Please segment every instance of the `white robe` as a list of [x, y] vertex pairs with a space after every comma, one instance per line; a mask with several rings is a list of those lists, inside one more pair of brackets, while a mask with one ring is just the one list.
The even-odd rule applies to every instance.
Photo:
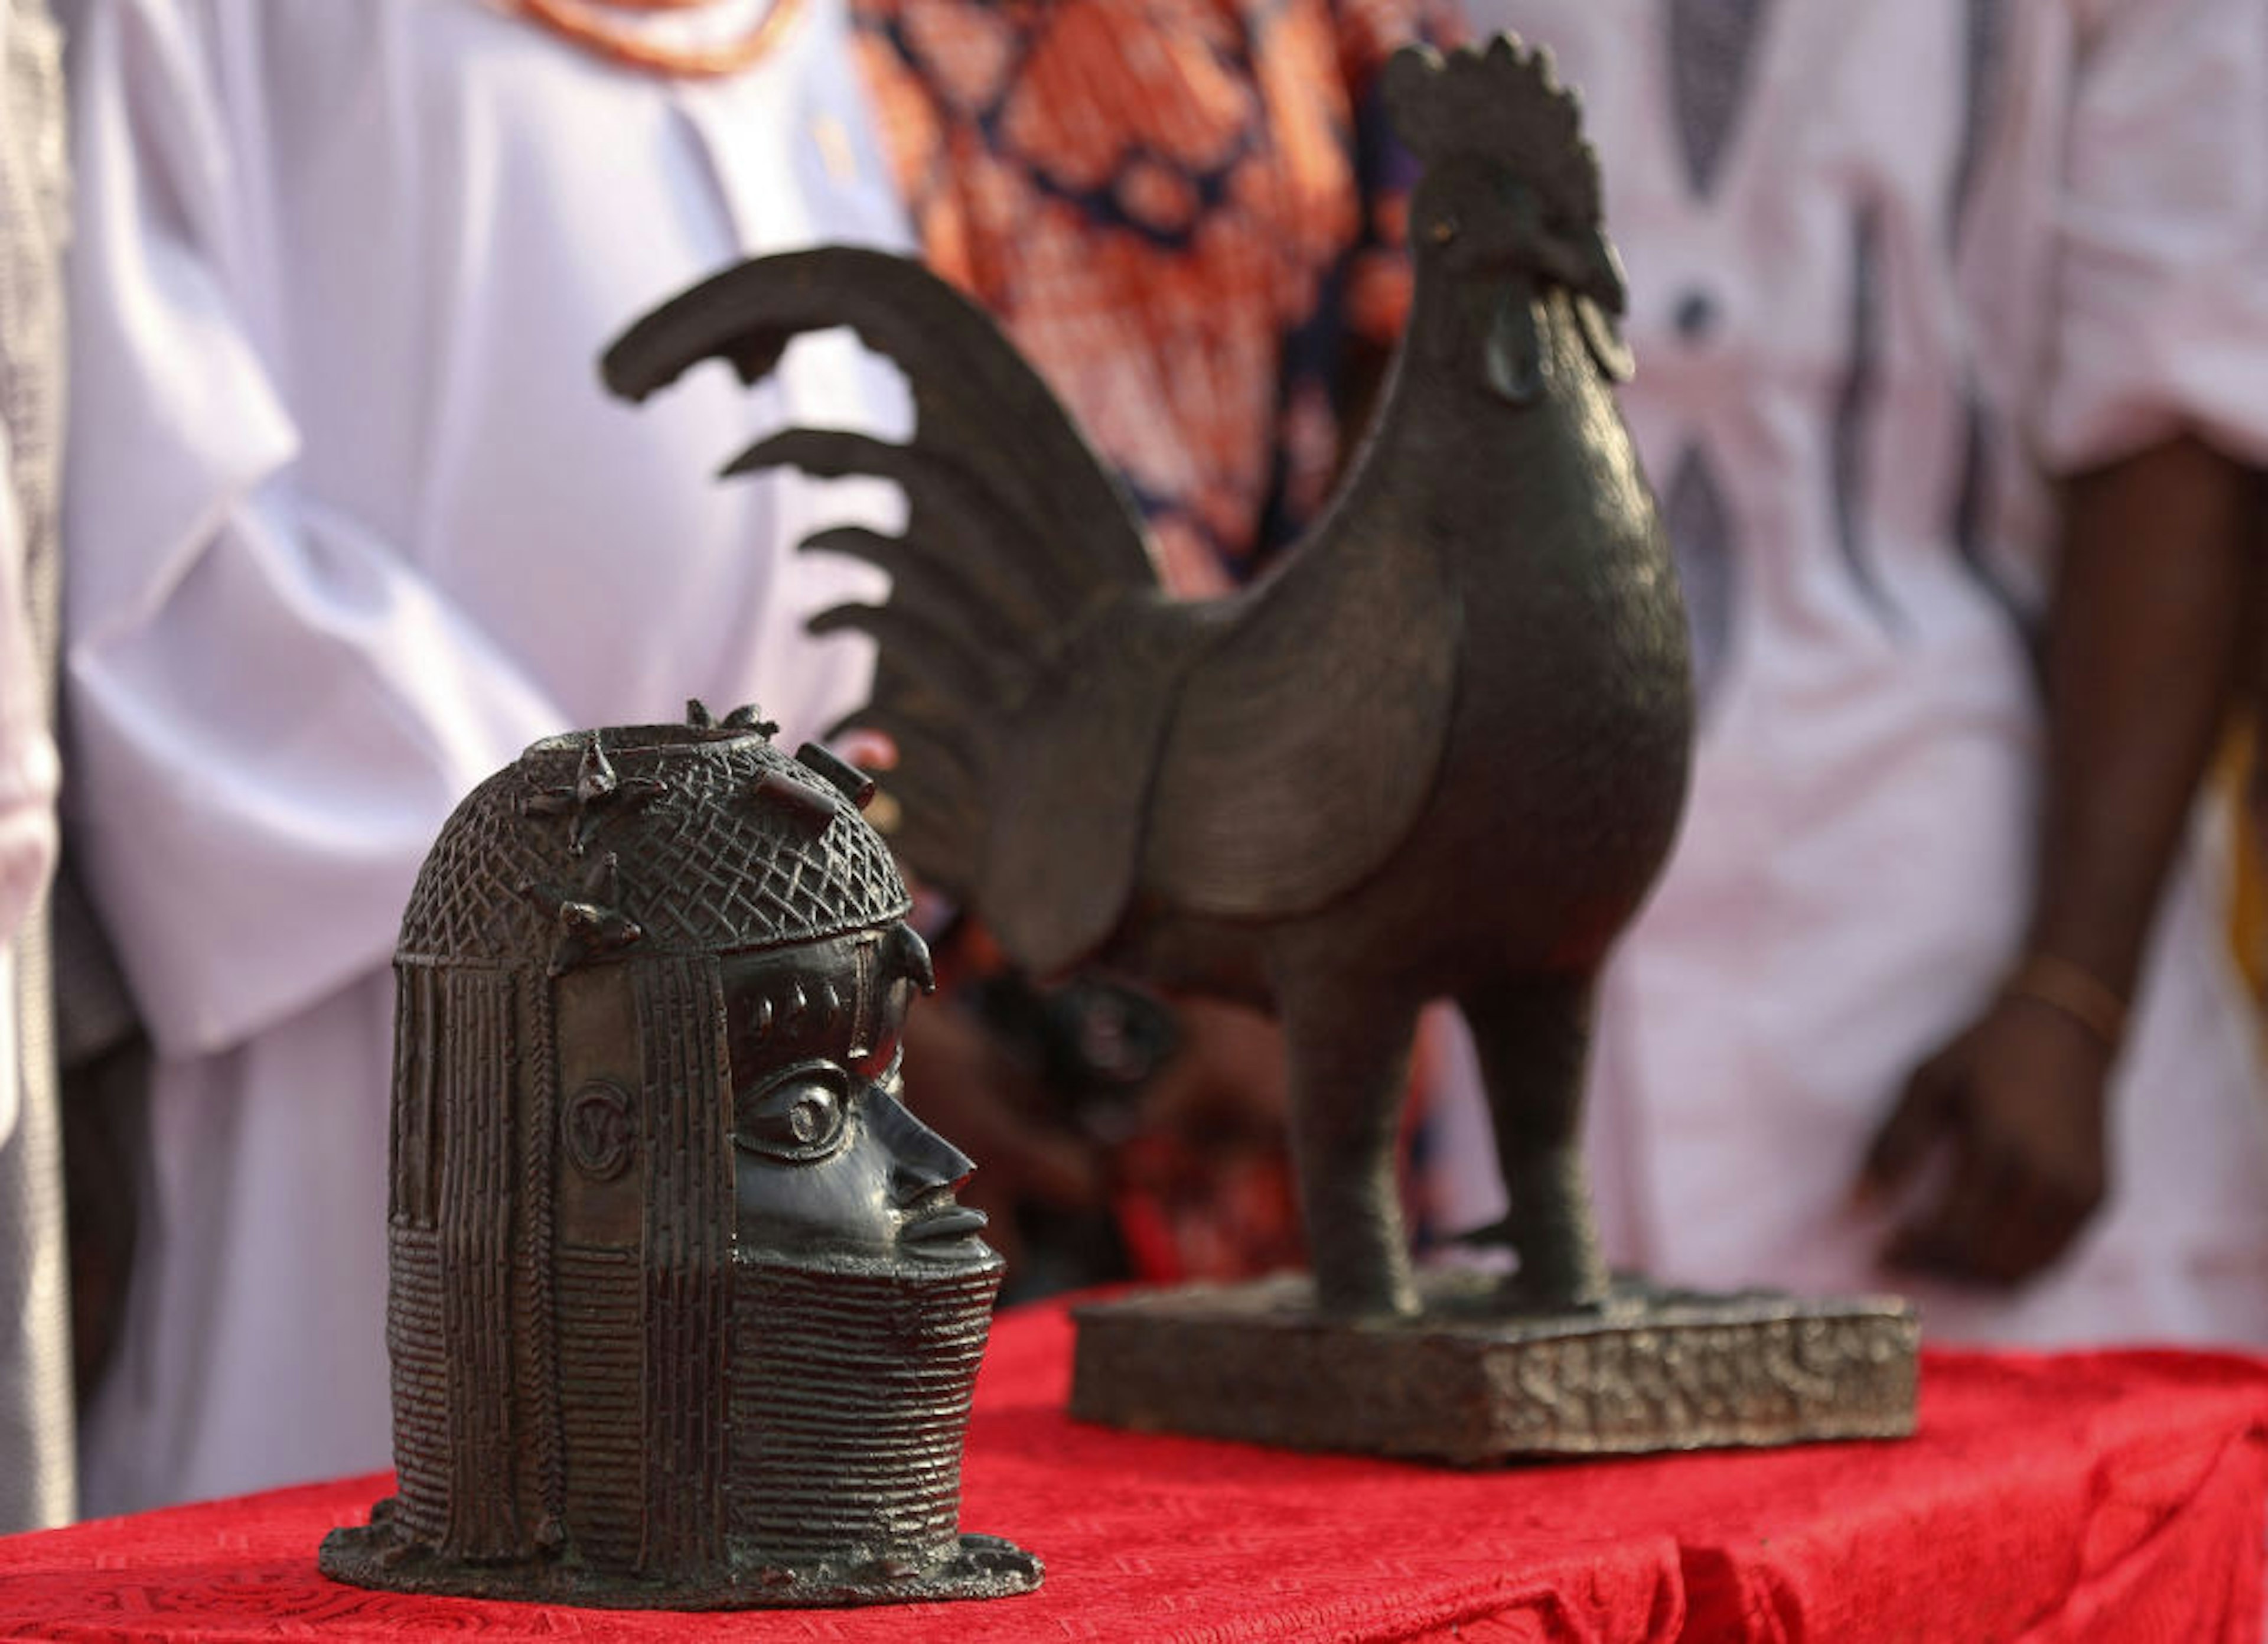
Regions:
[[[2024, 631], [2046, 579], [2052, 526], [2044, 477], [2132, 453], [2190, 423], [2238, 456], [2268, 460], [2268, 10], [2257, 0], [1842, 0], [1696, 8], [1762, 24], [1743, 77], [1722, 32], [1682, 35], [1689, 98], [1678, 100], [1668, 0], [1472, 0], [1474, 19], [1550, 45], [1602, 156], [1608, 224], [1628, 263], [1639, 373], [1624, 404], [1681, 551], [1707, 687], [1691, 807], [1666, 880], [1609, 972], [1592, 1093], [1592, 1159], [1611, 1257], [1688, 1283], [1844, 1290], [1888, 1282], [1871, 1264], [1886, 1225], [1847, 1203], [1865, 1145], [1913, 1065], [1980, 1009], [2020, 950], [2031, 868], [2043, 721]], [[2013, 1299], [1916, 1285], [1933, 1335], [2050, 1340], [2268, 1338], [2268, 1120], [2252, 1027], [2216, 925], [2215, 852], [2204, 841], [2169, 890], [2114, 1087], [2114, 1196], [2073, 1257]], [[1460, 1219], [1487, 1220], [1503, 1202], [1494, 1181], [1465, 1183]]]
[[[0, 1148], [13, 1137], [20, 1110], [17, 1012], [19, 1007], [15, 939], [47, 888], [57, 850], [55, 812], [60, 770], [50, 726], [52, 706], [28, 557], [42, 531], [52, 527], [38, 511], [53, 504], [52, 468], [41, 467], [35, 496], [18, 493], [18, 459], [51, 465], [55, 431], [43, 425], [14, 429], [11, 417], [49, 415], [58, 389], [52, 374], [60, 368], [58, 320], [41, 279], [51, 283], [64, 218], [61, 157], [53, 148], [61, 112], [53, 26], [40, 9], [0, 0], [0, 90], [14, 101], [0, 102], [8, 127], [0, 140], [0, 344], [13, 354], [0, 369]], [[21, 387], [26, 404], [8, 404], [10, 387]]]
[[56, 533], [63, 399], [62, 254], [68, 218], [60, 37], [40, 0], [0, 0], [0, 1534], [69, 1522], [73, 1508], [73, 1439], [68, 1269], [55, 1050], [50, 921], [42, 896], [55, 854], [57, 763], [51, 730], [59, 566]]
[[74, 761], [70, 822], [158, 1050], [147, 1217], [120, 1360], [98, 1399], [82, 1450], [86, 1511], [108, 1512], [382, 1466], [389, 1460], [383, 1263], [393, 942], [416, 868], [450, 807], [534, 738], [571, 727], [680, 719], [691, 695], [719, 710], [756, 699], [793, 746], [861, 699], [868, 654], [801, 632], [812, 612], [874, 586], [869, 571], [784, 549], [851, 506], [887, 529], [887, 496], [777, 476], [723, 487], [710, 477], [725, 456], [782, 420], [893, 429], [903, 396], [843, 335], [798, 344], [777, 387], [752, 395], [715, 366], [642, 409], [608, 400], [593, 369], [600, 348], [643, 309], [738, 256], [817, 242], [908, 243], [859, 93], [838, 3], [813, 4], [773, 55], [729, 80], [679, 84], [614, 65], [475, 0], [82, 0], [70, 14], [79, 190], [66, 663]]
[[[48, 689], [40, 676], [24, 586], [25, 542], [13, 487], [0, 483], [0, 1147], [14, 1135], [21, 1102], [18, 1072], [15, 934], [46, 888], [56, 851], [55, 805], [59, 765], [48, 723]], [[0, 426], [0, 472], [4, 472], [9, 454], [6, 430]]]

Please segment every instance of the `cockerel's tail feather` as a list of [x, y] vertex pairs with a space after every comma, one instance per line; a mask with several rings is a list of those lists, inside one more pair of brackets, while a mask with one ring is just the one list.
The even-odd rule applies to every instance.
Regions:
[[758, 441], [721, 472], [732, 477], [774, 467], [792, 467], [821, 479], [865, 475], [895, 483], [907, 494], [909, 520], [903, 540], [915, 551], [952, 566], [955, 574], [983, 587], [988, 599], [995, 589], [1023, 589], [1042, 627], [1067, 622], [1094, 595], [1096, 580], [1090, 567], [972, 476], [916, 443], [900, 446], [858, 433], [794, 428]]
[[[715, 276], [642, 319], [609, 349], [601, 369], [615, 393], [642, 399], [705, 358], [724, 358], [751, 382], [773, 368], [795, 335], [845, 326], [905, 372], [916, 409], [914, 436], [902, 446], [850, 431], [792, 428], [757, 441], [731, 461], [728, 475], [788, 466], [821, 478], [868, 475], [895, 482], [906, 494], [909, 520], [901, 539], [850, 528], [821, 531], [800, 546], [869, 560], [893, 579], [887, 602], [825, 612], [815, 627], [863, 629], [881, 642], [871, 703], [836, 728], [878, 731], [895, 743], [898, 758], [883, 787], [894, 804], [893, 844], [924, 880], [1004, 912], [995, 929], [1012, 953], [1042, 969], [1070, 961], [1106, 937], [1130, 898], [1151, 769], [1199, 624], [1172, 616], [1160, 602], [1148, 542], [1125, 496], [1042, 382], [980, 309], [916, 263], [873, 251], [831, 248], [758, 260]], [[1138, 669], [1110, 662], [1130, 645], [1149, 660]]]
[[810, 619], [807, 626], [814, 635], [854, 630], [868, 634], [896, 665], [904, 667], [968, 713], [982, 713], [1012, 689], [1008, 668], [998, 652], [983, 645], [976, 636], [921, 603], [895, 601], [885, 606], [846, 604], [828, 608]]
[[956, 866], [962, 871], [982, 847], [983, 833], [977, 827], [940, 817], [933, 801], [894, 778], [886, 789], [893, 806], [887, 816], [887, 836], [893, 852], [923, 879], [923, 882], [954, 898], [969, 896], [971, 881], [952, 876]]
[[888, 536], [862, 527], [839, 527], [815, 533], [798, 545], [801, 552], [849, 556], [875, 565], [891, 577], [894, 594], [905, 603], [948, 613], [993, 648], [1005, 648], [1014, 643], [1006, 634], [1041, 635], [1062, 620], [1040, 600], [1027, 579], [987, 573], [993, 562], [987, 557], [954, 555], [953, 540], [938, 529], [926, 530], [919, 538]]
[[850, 431], [799, 427], [773, 433], [747, 446], [718, 471], [718, 478], [733, 478], [777, 467], [795, 467], [817, 477], [835, 478], [867, 474], [907, 483], [900, 468], [911, 468], [911, 449], [863, 433]]
[[725, 358], [749, 382], [769, 373], [794, 335], [848, 325], [867, 347], [897, 363], [909, 380], [917, 411], [914, 446], [945, 457], [1048, 541], [1079, 549], [1084, 577], [1109, 584], [1142, 583], [1152, 577], [1144, 539], [1121, 490], [1042, 380], [982, 309], [912, 260], [865, 248], [836, 246], [746, 262], [703, 282], [642, 318], [609, 347], [600, 365], [606, 383], [618, 395], [642, 400], [705, 358]]
[[974, 890], [986, 839], [986, 808], [983, 800], [976, 757], [967, 738], [928, 711], [889, 710], [872, 702], [828, 729], [830, 739], [853, 732], [878, 733], [890, 741], [896, 758], [880, 785], [894, 803], [887, 831], [894, 848], [925, 882], [953, 896], [966, 896]]

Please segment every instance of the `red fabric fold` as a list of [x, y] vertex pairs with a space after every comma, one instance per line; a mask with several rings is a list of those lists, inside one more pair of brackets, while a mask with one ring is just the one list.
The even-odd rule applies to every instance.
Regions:
[[1059, 1309], [1004, 1315], [979, 1385], [965, 1471], [964, 1527], [1012, 1537], [1048, 1561], [1042, 1591], [1013, 1601], [849, 1611], [681, 1615], [414, 1599], [339, 1587], [315, 1573], [313, 1547], [328, 1527], [359, 1521], [390, 1481], [364, 1478], [0, 1540], [0, 1632], [11, 1638], [397, 1640], [455, 1635], [604, 1640], [725, 1636], [751, 1640], [1132, 1640], [1232, 1644], [1262, 1640], [1448, 1640], [1471, 1644], [1661, 1644], [1679, 1640], [1866, 1644], [1872, 1640], [2246, 1644], [2261, 1637], [2264, 1526], [2268, 1526], [2268, 1363], [2235, 1357], [2144, 1352], [2051, 1356], [1927, 1354], [1921, 1434], [1911, 1442], [1462, 1472], [1105, 1431], [1064, 1417], [1070, 1331]]

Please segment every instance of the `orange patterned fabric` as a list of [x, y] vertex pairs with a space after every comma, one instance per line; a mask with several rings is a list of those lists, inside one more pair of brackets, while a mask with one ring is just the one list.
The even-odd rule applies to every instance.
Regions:
[[925, 257], [998, 316], [1129, 485], [1157, 538], [1168, 580], [1182, 593], [1217, 592], [1295, 534], [1323, 501], [1341, 454], [1340, 372], [1351, 340], [1390, 343], [1407, 303], [1407, 276], [1393, 247], [1403, 183], [1370, 95], [1387, 54], [1413, 35], [1443, 32], [1425, 0], [853, 0], [863, 61]]

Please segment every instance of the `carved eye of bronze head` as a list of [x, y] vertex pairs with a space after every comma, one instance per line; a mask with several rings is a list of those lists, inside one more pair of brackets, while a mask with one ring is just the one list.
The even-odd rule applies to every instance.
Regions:
[[736, 1094], [733, 1133], [736, 1145], [791, 1165], [821, 1161], [839, 1149], [847, 1138], [851, 1103], [850, 1076], [842, 1066], [822, 1059], [797, 1063]]

